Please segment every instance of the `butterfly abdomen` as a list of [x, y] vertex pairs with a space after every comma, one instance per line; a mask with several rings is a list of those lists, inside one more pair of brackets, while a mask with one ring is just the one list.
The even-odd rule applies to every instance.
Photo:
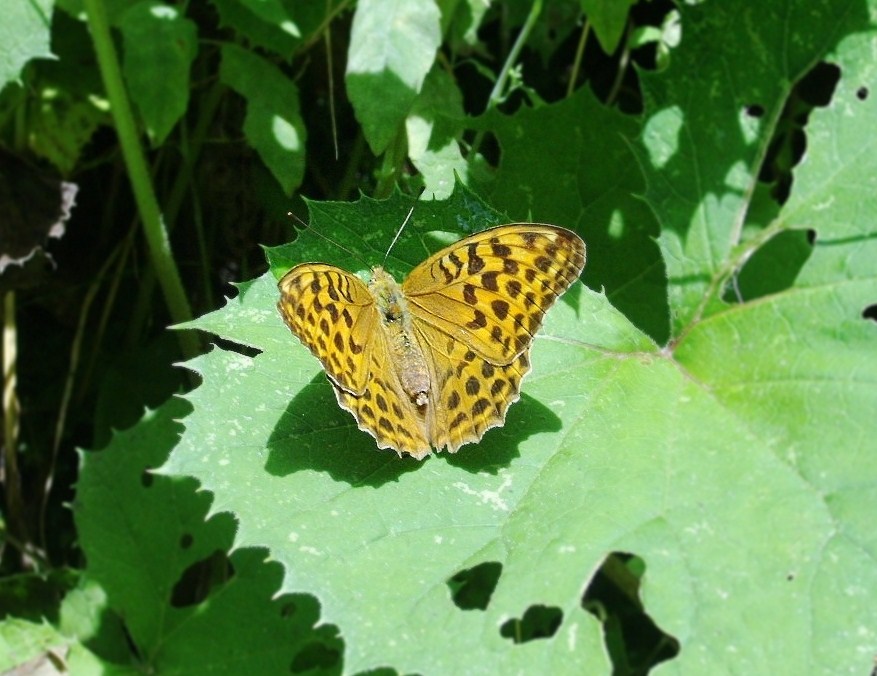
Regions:
[[428, 403], [428, 394], [430, 390], [430, 381], [427, 363], [420, 346], [413, 333], [410, 311], [402, 289], [392, 276], [379, 267], [372, 269], [372, 278], [369, 284], [369, 290], [375, 300], [381, 321], [385, 329], [393, 362], [404, 391], [416, 406], [423, 407]]

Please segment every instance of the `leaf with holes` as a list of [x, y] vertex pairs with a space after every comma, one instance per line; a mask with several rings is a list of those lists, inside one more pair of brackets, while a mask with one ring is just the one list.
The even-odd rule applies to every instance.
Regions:
[[[87, 564], [87, 578], [104, 592], [100, 603], [91, 604], [104, 609], [103, 635], [97, 649], [88, 632], [79, 637], [101, 656], [103, 668], [114, 668], [114, 658], [126, 659], [129, 641], [155, 672], [177, 670], [235, 674], [242, 663], [261, 673], [277, 673], [302, 660], [306, 666], [319, 645], [338, 656], [341, 647], [328, 624], [314, 630], [320, 612], [312, 597], [285, 596], [271, 600], [282, 576], [279, 566], [264, 563], [264, 555], [250, 549], [227, 556], [235, 527], [225, 515], [205, 521], [209, 496], [195, 494], [192, 482], [151, 475], [150, 470], [163, 462], [181, 430], [175, 419], [187, 415], [188, 404], [174, 398], [155, 411], [148, 412], [134, 428], [116, 435], [104, 451], [83, 453], [74, 514]], [[110, 617], [123, 625], [126, 632], [107, 637]]]
[[[382, 666], [426, 673], [600, 673], [611, 669], [603, 632], [617, 638], [611, 615], [603, 627], [595, 588], [612, 579], [680, 648], [669, 665], [684, 673], [868, 673], [877, 641], [877, 543], [871, 523], [877, 508], [877, 474], [871, 430], [877, 402], [876, 325], [868, 318], [877, 299], [877, 153], [871, 152], [877, 75], [865, 13], [812, 6], [795, 26], [772, 4], [733, 3], [685, 7], [682, 20], [687, 32], [667, 71], [646, 76], [647, 106], [641, 131], [609, 114], [596, 129], [584, 125], [573, 101], [515, 116], [510, 123], [531, 159], [493, 193], [497, 203], [515, 214], [533, 194], [535, 206], [568, 194], [550, 218], [535, 207], [529, 217], [577, 229], [589, 245], [589, 261], [607, 255], [594, 287], [610, 277], [629, 308], [636, 302], [610, 270], [630, 258], [666, 268], [667, 280], [649, 278], [650, 300], [660, 281], [670, 316], [659, 346], [654, 312], [618, 312], [605, 296], [576, 284], [553, 309], [532, 349], [533, 369], [503, 427], [488, 432], [480, 444], [418, 462], [380, 451], [337, 405], [319, 364], [287, 331], [275, 310], [277, 278], [294, 263], [316, 261], [362, 268], [378, 264], [411, 202], [397, 196], [385, 202], [310, 203], [311, 226], [348, 249], [342, 250], [305, 231], [294, 245], [270, 252], [274, 273], [245, 284], [226, 308], [196, 321], [196, 326], [247, 346], [244, 354], [220, 348], [190, 363], [204, 381], [191, 395], [186, 431], [162, 471], [196, 478], [213, 496], [212, 511], [232, 513], [237, 520], [236, 547], [266, 547], [285, 570], [279, 592], [306, 592], [318, 598], [324, 619], [337, 625], [345, 641], [344, 667], [351, 672]], [[588, 174], [631, 215], [635, 196], [613, 193], [612, 175], [601, 178], [593, 166], [623, 155], [586, 153], [591, 137], [618, 144], [630, 137], [659, 232], [657, 252], [642, 233], [626, 239], [628, 250], [593, 245], [628, 233], [610, 219], [587, 221], [585, 206], [573, 180]], [[784, 191], [757, 181], [780, 137], [783, 107], [811, 64], [829, 58], [839, 66], [830, 105], [813, 109], [806, 127], [807, 153]], [[398, 277], [441, 246], [501, 220], [459, 189], [445, 202], [422, 202], [386, 264]], [[626, 283], [635, 287], [652, 271], [625, 267]], [[521, 146], [503, 144], [504, 161], [521, 157]], [[564, 147], [556, 129], [574, 129], [577, 136]], [[729, 35], [732, 15], [748, 28]], [[613, 638], [609, 657], [622, 664]]]

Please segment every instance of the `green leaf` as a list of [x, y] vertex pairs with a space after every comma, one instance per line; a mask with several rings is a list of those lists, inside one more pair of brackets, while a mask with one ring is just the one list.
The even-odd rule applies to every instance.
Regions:
[[306, 131], [300, 115], [298, 90], [294, 83], [276, 67], [255, 54], [233, 45], [224, 45], [222, 51], [221, 80], [244, 97], [247, 101], [247, 112], [244, 124], [244, 132], [248, 141], [256, 150], [278, 182], [285, 193], [290, 194], [301, 182], [304, 172]]
[[301, 33], [299, 28], [290, 16], [282, 0], [243, 0], [240, 4], [246, 7], [261, 19], [267, 23], [275, 25], [284, 32], [295, 38], [301, 38]]
[[334, 0], [327, 2], [310, 2], [304, 3], [293, 0], [273, 0], [269, 3], [258, 0], [216, 0], [212, 3], [220, 14], [222, 25], [229, 26], [246, 38], [249, 43], [270, 51], [286, 59], [290, 59], [302, 42], [312, 39], [316, 32], [325, 28], [329, 18], [342, 0]]
[[383, 152], [398, 133], [433, 63], [441, 40], [439, 11], [433, 0], [365, 0], [357, 4], [351, 32], [346, 75], [347, 92], [368, 143], [375, 154]]
[[439, 4], [442, 15], [442, 34], [448, 37], [454, 52], [467, 52], [466, 48], [476, 46], [478, 42], [478, 31], [490, 8], [489, 4], [475, 0], [441, 0]]
[[[235, 340], [250, 333], [247, 343], [261, 351], [255, 358], [217, 350], [191, 364], [207, 383], [190, 396], [194, 413], [186, 419], [187, 432], [162, 472], [195, 475], [215, 496], [214, 511], [233, 511], [239, 523], [238, 546], [268, 545], [274, 558], [288, 565], [284, 589], [307, 589], [316, 594], [328, 618], [342, 626], [348, 649], [344, 662], [352, 672], [389, 662], [401, 670], [463, 671], [475, 656], [486, 672], [533, 667], [547, 659], [566, 666], [580, 659], [555, 642], [544, 642], [525, 653], [499, 634], [498, 619], [509, 613], [520, 616], [539, 595], [522, 594], [501, 606], [490, 605], [486, 612], [464, 612], [451, 603], [449, 581], [454, 574], [487, 558], [507, 565], [521, 544], [515, 537], [507, 541], [500, 534], [524, 514], [517, 509], [533, 484], [557, 479], [545, 466], [553, 454], [574, 453], [580, 433], [567, 431], [591, 396], [601, 376], [616, 371], [617, 361], [576, 347], [584, 342], [624, 353], [654, 354], [656, 347], [608, 304], [605, 297], [578, 286], [551, 313], [533, 351], [534, 371], [525, 382], [523, 400], [512, 408], [506, 425], [455, 456], [439, 456], [423, 463], [376, 451], [372, 439], [358, 430], [349, 414], [340, 410], [316, 360], [291, 336], [274, 309], [277, 293], [273, 275], [249, 284], [226, 309], [197, 324]], [[352, 255], [377, 264], [411, 202], [397, 197], [385, 202], [362, 201], [356, 205], [310, 203], [312, 229], [336, 240], [350, 252], [337, 251], [334, 258], [355, 269]], [[441, 202], [419, 202], [387, 265], [399, 273], [449, 241], [446, 231], [478, 210], [460, 209], [464, 195], [456, 198], [456, 212]], [[564, 602], [571, 614], [565, 637], [593, 656], [599, 652], [600, 630], [591, 617]], [[299, 261], [323, 257], [326, 242], [305, 232], [296, 244]], [[425, 653], [422, 646], [436, 626], [455, 626], [442, 649]], [[498, 590], [521, 584], [520, 572], [503, 571]], [[597, 365], [581, 391], [576, 387], [585, 364]], [[289, 259], [291, 248], [271, 254], [271, 259]], [[576, 586], [580, 587], [584, 572], [574, 564]], [[451, 240], [465, 233], [457, 226]], [[198, 458], [211, 458], [207, 468]]]
[[58, 168], [62, 176], [70, 176], [80, 159], [83, 151], [100, 125], [109, 123], [108, 105], [95, 59], [95, 51], [84, 23], [73, 19], [62, 10], [52, 16], [53, 33], [52, 48], [58, 59], [36, 61], [26, 70], [27, 78], [22, 88], [12, 86], [7, 88], [0, 99], [0, 118], [13, 115], [26, 117], [28, 147], [36, 154], [46, 159]]
[[[106, 605], [124, 619], [126, 631], [146, 666], [154, 672], [182, 671], [236, 674], [243, 663], [258, 673], [279, 673], [320, 644], [337, 656], [340, 647], [329, 625], [314, 630], [320, 611], [312, 598], [274, 595], [280, 580], [280, 566], [264, 564], [264, 555], [252, 550], [237, 552], [226, 559], [225, 553], [233, 544], [234, 525], [226, 517], [214, 517], [205, 523], [209, 497], [194, 492], [194, 483], [153, 475], [150, 470], [163, 462], [182, 429], [176, 419], [186, 416], [189, 406], [174, 398], [155, 411], [147, 413], [136, 427], [118, 434], [104, 451], [83, 453], [75, 511], [81, 545], [88, 562], [88, 575], [106, 591]], [[194, 589], [195, 597], [181, 595]]]
[[638, 196], [644, 189], [642, 176], [630, 147], [640, 129], [635, 120], [600, 105], [586, 87], [565, 101], [532, 109], [523, 109], [513, 117], [492, 113], [475, 122], [475, 126], [494, 134], [501, 149], [500, 167], [492, 181], [479, 184], [493, 204], [507, 212], [516, 220], [533, 220], [557, 224], [577, 230], [589, 245], [589, 254], [583, 279], [592, 288], [604, 288], [613, 305], [623, 312], [641, 329], [658, 341], [665, 341], [669, 333], [666, 272], [654, 239], [658, 232], [654, 217], [647, 206]]
[[20, 81], [21, 70], [31, 59], [54, 58], [50, 48], [50, 30], [54, 3], [50, 0], [14, 0], [4, 6], [3, 20], [0, 24], [0, 91], [10, 82]]
[[636, 0], [580, 0], [582, 9], [585, 13], [604, 52], [611, 54], [615, 51], [627, 25], [630, 8], [636, 4]]
[[195, 24], [182, 16], [175, 8], [160, 2], [139, 2], [125, 13], [120, 25], [124, 40], [124, 72], [130, 95], [139, 110], [152, 143], [156, 146], [162, 143], [186, 110], [189, 97], [189, 71], [196, 54], [197, 29]]
[[[646, 196], [662, 227], [659, 240], [667, 267], [673, 334], [694, 318], [705, 297], [715, 295], [715, 279], [727, 274], [726, 267], [734, 249], [742, 244], [748, 206], [756, 187], [759, 170], [777, 121], [794, 85], [817, 62], [825, 58], [832, 42], [824, 37], [847, 34], [868, 27], [868, 17], [851, 3], [848, 11], [839, 11], [835, 2], [806, 3], [808, 16], [797, 18], [787, 52], [778, 47], [790, 30], [787, 16], [775, 3], [725, 5], [721, 11], [705, 4], [682, 7], [683, 40], [674, 53], [670, 67], [659, 75], [643, 73], [643, 85], [649, 106], [638, 151], [647, 182]], [[752, 31], [726, 31], [726, 21], [733, 12]], [[751, 106], [758, 105], [765, 113], [757, 118], [747, 114]], [[736, 66], [728, 70], [729, 58]]]
[[451, 195], [456, 180], [455, 175], [465, 182], [468, 174], [468, 165], [461, 152], [459, 143], [456, 137], [460, 130], [460, 121], [463, 117], [462, 96], [453, 80], [444, 69], [434, 67], [424, 82], [423, 89], [415, 101], [405, 122], [408, 142], [408, 157], [423, 177], [425, 194], [436, 199], [444, 199]]
[[[0, 621], [0, 667], [4, 674], [38, 674], [69, 673], [86, 676], [134, 676], [139, 672], [132, 667], [121, 666], [102, 659], [68, 632], [60, 630], [45, 620], [36, 622], [11, 617]], [[120, 632], [119, 637], [124, 639]]]
[[[550, 314], [533, 350], [534, 370], [504, 426], [456, 455], [439, 455], [419, 463], [380, 452], [336, 403], [319, 365], [274, 316], [274, 277], [261, 277], [201, 326], [262, 350], [253, 357], [219, 349], [192, 363], [205, 383], [192, 393], [186, 432], [162, 471], [194, 477], [214, 496], [213, 510], [231, 512], [239, 522], [238, 546], [266, 546], [286, 570], [281, 590], [312, 592], [346, 638], [345, 668], [354, 671], [389, 664], [401, 671], [488, 673], [531, 672], [591, 673], [608, 670], [599, 623], [582, 609], [582, 591], [609, 552], [631, 552], [645, 563], [643, 606], [659, 627], [682, 643], [673, 666], [687, 673], [852, 673], [869, 668], [877, 633], [877, 539], [870, 524], [877, 509], [877, 465], [873, 461], [873, 411], [877, 409], [876, 326], [862, 315], [877, 298], [877, 167], [868, 130], [875, 126], [873, 33], [855, 34], [855, 13], [846, 14], [848, 37], [825, 55], [821, 20], [799, 26], [789, 52], [765, 51], [798, 72], [816, 57], [832, 58], [843, 74], [831, 106], [811, 113], [806, 159], [796, 172], [792, 195], [781, 209], [759, 205], [755, 221], [742, 228], [747, 208], [766, 197], [754, 188], [759, 148], [766, 148], [787, 87], [766, 87], [772, 63], [760, 62], [745, 100], [765, 106], [765, 120], [752, 120], [711, 91], [728, 85], [727, 75], [692, 79], [678, 64], [698, 61], [685, 53], [660, 75], [649, 76], [649, 105], [642, 128], [598, 109], [586, 95], [496, 124], [503, 140], [544, 127], [528, 166], [521, 148], [505, 143], [495, 193], [503, 203], [570, 226], [580, 218], [592, 265], [625, 266], [623, 249], [607, 254], [601, 230], [613, 233], [612, 224], [582, 218], [617, 181], [634, 190], [638, 181], [623, 138], [631, 139], [647, 178], [646, 198], [660, 224], [659, 245], [669, 277], [670, 339], [660, 348], [598, 293], [576, 286]], [[330, 260], [358, 270], [379, 262], [410, 202], [397, 197], [385, 203], [311, 204], [311, 227], [350, 249], [345, 253], [309, 235], [270, 255], [274, 271], [299, 260]], [[796, 228], [817, 233], [811, 253], [785, 262], [800, 271], [794, 277], [777, 275], [753, 297], [724, 303], [725, 283], [775, 236]], [[399, 275], [447, 240], [430, 223], [468, 218], [471, 212], [437, 202], [419, 204], [388, 265]], [[773, 9], [746, 5], [698, 14], [680, 48], [714, 44], [731, 14], [758, 18], [759, 36], [773, 35], [787, 24]], [[483, 565], [501, 571], [486, 604], [455, 605], [458, 575]], [[538, 608], [560, 614], [556, 634], [518, 645], [509, 640], [508, 620], [533, 616]], [[629, 196], [601, 212], [635, 213]], [[646, 230], [630, 240], [631, 255], [643, 255]], [[581, 177], [582, 156], [590, 157], [591, 173]], [[714, 68], [707, 49], [698, 62]]]
[[44, 621], [40, 623], [14, 618], [9, 618], [0, 622], [0, 670], [6, 673], [13, 668], [30, 661], [37, 662], [43, 658], [48, 660], [46, 653], [50, 650], [54, 649], [58, 652], [66, 653], [66, 640], [50, 625]]

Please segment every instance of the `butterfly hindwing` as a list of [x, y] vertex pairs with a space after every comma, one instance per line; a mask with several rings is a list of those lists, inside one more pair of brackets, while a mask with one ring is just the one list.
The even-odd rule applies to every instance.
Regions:
[[393, 449], [399, 453], [407, 453], [418, 459], [428, 454], [431, 449], [428, 420], [433, 416], [431, 407], [419, 408], [405, 393], [397, 371], [393, 367], [393, 359], [386, 335], [377, 330], [372, 336], [374, 344], [371, 351], [370, 378], [361, 394], [356, 395], [335, 386], [334, 390], [340, 406], [353, 414], [360, 428], [373, 436], [379, 448]]
[[432, 387], [430, 401], [429, 437], [434, 448], [440, 450], [446, 447], [451, 452], [456, 452], [464, 444], [478, 441], [488, 429], [503, 425], [508, 407], [519, 399], [521, 381], [529, 370], [529, 350], [525, 350], [506, 365], [495, 366], [464, 344], [449, 336], [437, 327], [415, 319], [414, 329], [421, 343], [429, 345]]
[[365, 389], [368, 381], [374, 332], [378, 330], [379, 319], [374, 301], [367, 287], [358, 277], [337, 267], [323, 264], [307, 263], [292, 268], [279, 282], [281, 297], [278, 307], [287, 325], [322, 363], [329, 377], [341, 388], [355, 394], [361, 394]]

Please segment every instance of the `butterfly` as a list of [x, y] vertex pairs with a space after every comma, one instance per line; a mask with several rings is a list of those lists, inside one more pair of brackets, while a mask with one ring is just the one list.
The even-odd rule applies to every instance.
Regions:
[[322, 363], [340, 406], [353, 414], [360, 429], [373, 435], [379, 447], [422, 459], [434, 449], [456, 452], [462, 445], [479, 441], [488, 429], [503, 425], [508, 407], [519, 399], [522, 378], [530, 371], [529, 349], [547, 311], [579, 276], [585, 263], [585, 244], [579, 236], [563, 227], [522, 223], [497, 226], [467, 237], [435, 253], [415, 267], [400, 285], [383, 267], [373, 267], [369, 284], [337, 266], [309, 262], [292, 267], [279, 281], [279, 311], [291, 331]]

